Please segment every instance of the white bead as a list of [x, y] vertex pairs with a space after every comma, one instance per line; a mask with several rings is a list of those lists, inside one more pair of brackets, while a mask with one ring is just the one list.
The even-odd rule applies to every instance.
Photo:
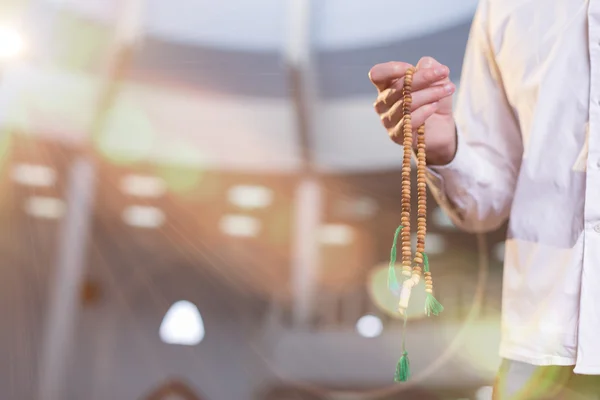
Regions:
[[413, 274], [411, 279], [414, 283], [415, 286], [419, 284], [421, 276], [417, 274]]
[[410, 278], [412, 274], [413, 273], [409, 270], [403, 270], [402, 272], [402, 276], [403, 275]]
[[408, 304], [410, 299], [412, 288], [415, 284], [413, 280], [412, 279], [408, 279], [403, 282], [403, 286], [400, 297], [399, 302], [399, 310], [404, 310], [408, 308]]

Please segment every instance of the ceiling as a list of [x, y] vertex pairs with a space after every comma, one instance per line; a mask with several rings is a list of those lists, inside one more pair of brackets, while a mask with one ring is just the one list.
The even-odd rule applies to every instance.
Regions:
[[[285, 56], [289, 35], [291, 1], [272, 0], [215, 2], [184, 0], [165, 2], [150, 0], [142, 2], [140, 8], [129, 11], [119, 1], [31, 0], [20, 21], [29, 38], [30, 53], [26, 59], [5, 68], [0, 98], [0, 124], [59, 140], [79, 141], [88, 136], [106, 80], [105, 69], [114, 51], [112, 39], [116, 23], [128, 15], [129, 25], [139, 24], [141, 36], [124, 68], [124, 77], [106, 114], [107, 124], [93, 141], [100, 152], [111, 156], [221, 170], [292, 173], [301, 169], [304, 162], [291, 83], [290, 68]], [[314, 56], [315, 95], [309, 99], [312, 108], [308, 152], [319, 172], [356, 172], [394, 169], [400, 166], [401, 158], [397, 147], [390, 144], [372, 109], [374, 90], [367, 77], [368, 70], [376, 63], [391, 60], [404, 60], [415, 63], [424, 55], [431, 55], [450, 66], [454, 80], [458, 81], [470, 23], [477, 1], [427, 0], [427, 4], [404, 1], [380, 0], [348, 6], [340, 0], [331, 0], [314, 3], [310, 28], [311, 50]]]

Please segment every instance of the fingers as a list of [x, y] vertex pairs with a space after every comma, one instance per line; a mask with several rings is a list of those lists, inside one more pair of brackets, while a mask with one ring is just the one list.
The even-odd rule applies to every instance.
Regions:
[[[415, 130], [437, 111], [440, 100], [452, 95], [456, 89], [449, 78], [450, 69], [431, 57], [424, 57], [417, 63], [412, 82], [412, 102], [411, 106], [412, 124]], [[379, 93], [375, 102], [374, 107], [391, 138], [398, 143], [403, 143], [402, 124], [403, 89], [405, 72], [412, 66], [408, 63], [396, 62], [389, 62], [374, 66], [369, 73], [369, 78], [377, 88]]]
[[417, 69], [432, 68], [438, 67], [443, 65], [435, 59], [435, 58], [427, 56], [425, 56], [420, 59], [416, 66]]
[[412, 93], [412, 110], [415, 110], [427, 104], [437, 102], [447, 97], [452, 95], [455, 91], [456, 87], [452, 82], [448, 82], [442, 85], [434, 86]]
[[431, 68], [426, 68], [418, 69], [413, 78], [412, 88], [413, 92], [421, 90], [449, 77], [449, 68], [443, 65], [439, 65]]
[[411, 120], [412, 124], [415, 129], [424, 124], [426, 120], [436, 112], [439, 103], [435, 102], [421, 107], [412, 112], [412, 116]]
[[[412, 94], [412, 98], [411, 111], [413, 112], [423, 106], [440, 101], [444, 98], [452, 95], [455, 91], [455, 85], [449, 81], [448, 83], [438, 86], [433, 86], [419, 91]], [[380, 113], [382, 121], [387, 130], [397, 125], [402, 118], [402, 106], [403, 102], [401, 98], [400, 100], [395, 102], [387, 111]]]
[[[436, 103], [431, 103], [421, 107], [414, 111], [412, 114], [411, 122], [414, 129], [415, 130], [420, 126], [424, 124], [426, 120], [436, 112], [438, 105], [437, 101]], [[391, 139], [397, 143], [401, 144], [403, 140], [403, 136], [402, 121], [400, 121], [391, 129], [387, 129]]]
[[[449, 70], [446, 66], [437, 67], [419, 70], [418, 69], [414, 76], [412, 86], [413, 96], [417, 94], [420, 90], [426, 89], [437, 84], [449, 83]], [[374, 104], [374, 107], [377, 113], [381, 114], [389, 110], [389, 107], [401, 99], [403, 95], [402, 91], [404, 83], [404, 77], [398, 79], [389, 87], [383, 90], [381, 90]]]
[[[412, 93], [412, 104], [411, 111], [412, 111], [426, 104], [438, 101], [453, 94], [456, 90], [456, 86], [449, 80], [444, 83], [436, 86], [431, 86], [425, 89]], [[402, 102], [402, 95], [401, 90], [392, 93], [386, 90], [381, 92], [374, 105], [375, 109], [382, 119], [391, 117], [401, 108]], [[392, 121], [392, 126], [396, 125], [398, 121], [397, 119]]]
[[376, 64], [369, 72], [369, 77], [371, 81], [377, 88], [380, 91], [384, 90], [391, 86], [396, 80], [403, 78], [407, 71], [412, 65], [402, 62], [387, 62], [389, 63]]
[[[445, 66], [432, 57], [422, 57], [417, 64], [417, 69], [423, 69], [430, 68], [435, 70], [437, 68], [441, 68], [446, 67]], [[434, 85], [438, 85], [450, 82], [449, 75], [449, 68], [448, 71], [448, 76], [444, 79], [439, 80], [436, 82], [432, 84]]]

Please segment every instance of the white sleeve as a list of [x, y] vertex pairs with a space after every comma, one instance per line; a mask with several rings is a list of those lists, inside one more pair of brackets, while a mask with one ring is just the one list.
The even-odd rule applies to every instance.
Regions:
[[496, 64], [488, 26], [488, 15], [487, 0], [481, 0], [474, 18], [467, 46], [458, 96], [454, 114], [457, 128], [458, 144], [456, 155], [449, 165], [430, 167], [427, 174], [429, 186], [435, 198], [457, 226], [470, 232], [481, 232], [496, 229], [508, 218], [512, 202], [523, 153], [523, 142], [517, 119], [506, 98], [501, 77]]

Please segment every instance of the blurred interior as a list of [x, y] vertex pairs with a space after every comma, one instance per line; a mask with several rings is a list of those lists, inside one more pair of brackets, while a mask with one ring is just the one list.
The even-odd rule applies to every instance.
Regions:
[[292, 400], [487, 399], [499, 360], [497, 356], [504, 230], [478, 236], [459, 231], [430, 198], [428, 248], [438, 296], [446, 310], [438, 317], [427, 318], [415, 299], [406, 339], [414, 375], [408, 384], [394, 384], [393, 373], [401, 351], [402, 322], [395, 312], [395, 300], [386, 287], [387, 265], [393, 233], [399, 222], [401, 149], [390, 142], [371, 106], [376, 94], [366, 74], [374, 63], [392, 60], [415, 62], [424, 55], [433, 56], [451, 68], [453, 80], [458, 86], [462, 59], [477, 0], [430, 0], [418, 2], [395, 0], [228, 0], [5, 0], [0, 3], [0, 308], [4, 319], [0, 331], [0, 400], [82, 400]]

